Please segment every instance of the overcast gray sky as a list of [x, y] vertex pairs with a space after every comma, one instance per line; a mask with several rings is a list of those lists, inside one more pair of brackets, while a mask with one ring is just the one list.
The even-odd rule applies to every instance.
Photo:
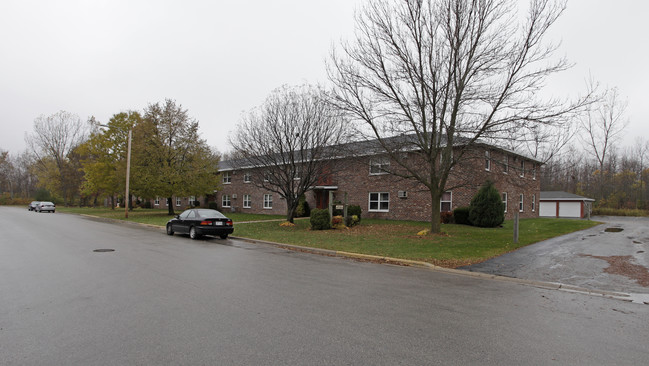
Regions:
[[[328, 85], [324, 62], [332, 47], [342, 39], [351, 37], [354, 26], [354, 9], [365, 0], [244, 0], [236, 1], [178, 0], [3, 0], [0, 13], [0, 148], [18, 154], [25, 149], [24, 134], [31, 131], [36, 117], [63, 110], [77, 114], [84, 120], [93, 114], [100, 122], [106, 122], [113, 114], [130, 109], [142, 111], [149, 103], [161, 102], [166, 98], [176, 99], [200, 123], [201, 136], [222, 152], [227, 151], [227, 134], [236, 127], [242, 113], [262, 103], [271, 90], [284, 84], [310, 83]], [[626, 132], [626, 143], [631, 144], [635, 136], [649, 136], [649, 112], [646, 107], [649, 83], [648, 0], [569, 0], [568, 8], [551, 33], [553, 40], [562, 41], [561, 53], [577, 65], [556, 80], [556, 92], [575, 94], [583, 90], [589, 74], [605, 86], [618, 86], [621, 95], [630, 101], [626, 116], [632, 121]]]

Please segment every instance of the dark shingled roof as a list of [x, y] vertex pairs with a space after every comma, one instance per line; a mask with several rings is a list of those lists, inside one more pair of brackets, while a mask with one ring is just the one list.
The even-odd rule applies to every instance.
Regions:
[[[349, 142], [337, 145], [328, 146], [323, 155], [331, 158], [347, 156], [368, 156], [381, 154], [385, 151], [377, 139], [373, 140]], [[383, 142], [387, 145], [392, 145], [393, 149], [404, 151], [410, 151], [418, 149], [416, 137], [413, 133], [409, 135], [401, 135], [385, 138]], [[244, 168], [253, 168], [246, 159], [232, 159], [219, 162], [219, 171], [226, 171]], [[501, 150], [542, 164], [542, 162], [532, 157], [527, 156], [496, 145], [488, 144], [480, 141], [476, 141], [475, 146], [487, 146], [491, 148]], [[468, 139], [457, 136], [454, 145], [461, 145], [467, 142]], [[445, 139], [442, 140], [441, 145], [445, 145]], [[338, 155], [336, 151], [341, 151]]]
[[540, 200], [549, 201], [555, 201], [559, 200], [568, 201], [566, 200], [573, 201], [579, 200], [584, 201], [596, 201], [593, 199], [589, 198], [570, 193], [561, 191], [540, 191]]

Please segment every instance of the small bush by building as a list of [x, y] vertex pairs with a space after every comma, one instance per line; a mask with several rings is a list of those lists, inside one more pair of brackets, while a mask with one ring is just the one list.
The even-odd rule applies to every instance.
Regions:
[[470, 225], [472, 225], [471, 224], [469, 220], [469, 207], [458, 207], [453, 211], [453, 215], [455, 224]]
[[302, 195], [299, 199], [298, 205], [296, 211], [296, 217], [310, 217], [310, 211], [311, 213], [310, 207], [304, 195]]
[[357, 223], [360, 223], [361, 219], [362, 210], [360, 206], [358, 205], [349, 205], [347, 209], [348, 217], [357, 216], [358, 220], [357, 219]]
[[441, 212], [440, 215], [440, 219], [441, 223], [446, 224], [447, 224], [453, 223], [453, 212]]
[[310, 218], [311, 230], [327, 230], [331, 228], [331, 223], [329, 218], [329, 214], [328, 210], [324, 209], [312, 209], [311, 212]]

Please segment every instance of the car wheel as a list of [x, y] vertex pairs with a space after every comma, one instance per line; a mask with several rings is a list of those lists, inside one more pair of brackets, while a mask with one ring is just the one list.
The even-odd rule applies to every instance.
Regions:
[[191, 239], [195, 240], [200, 238], [200, 236], [196, 231], [195, 227], [192, 226], [189, 231], [189, 235]]
[[171, 224], [167, 224], [166, 227], [166, 231], [167, 235], [174, 235], [174, 232], [172, 228]]
[[229, 234], [220, 234], [220, 238], [223, 239], [227, 239], [228, 235]]

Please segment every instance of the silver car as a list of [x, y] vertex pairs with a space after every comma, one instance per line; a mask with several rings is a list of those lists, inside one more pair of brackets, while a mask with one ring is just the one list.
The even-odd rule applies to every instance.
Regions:
[[33, 201], [29, 204], [28, 209], [30, 211], [35, 211], [36, 209], [36, 208], [40, 202], [38, 201]]
[[36, 207], [36, 211], [39, 212], [50, 212], [54, 213], [55, 211], [55, 204], [51, 202], [45, 201], [41, 202], [40, 201]]

